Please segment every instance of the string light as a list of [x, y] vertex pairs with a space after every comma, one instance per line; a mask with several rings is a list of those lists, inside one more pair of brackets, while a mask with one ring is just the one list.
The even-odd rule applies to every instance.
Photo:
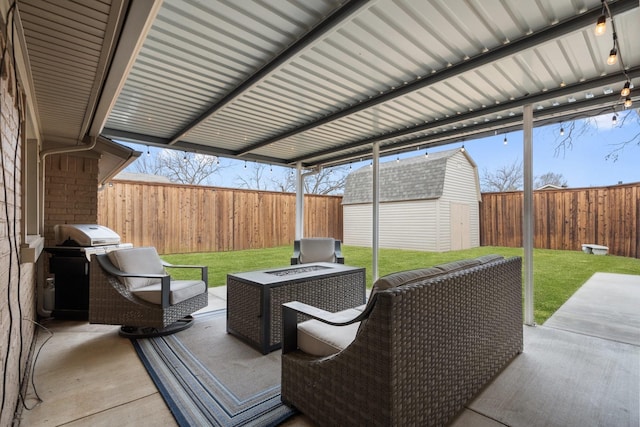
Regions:
[[565, 132], [563, 127], [561, 127], [560, 130], [560, 136], [564, 136]]
[[614, 112], [612, 119], [612, 126], [616, 126], [617, 124], [617, 114]]
[[460, 149], [460, 151], [464, 153], [466, 150], [464, 145], [463, 143]]
[[606, 16], [604, 13], [605, 9], [604, 2], [603, 0], [603, 7], [602, 14], [598, 17], [597, 22], [595, 28], [595, 36], [599, 36], [605, 33], [606, 29]]
[[503, 142], [504, 145], [507, 145], [508, 143], [507, 137], [506, 134], [505, 134]]
[[247, 162], [245, 159], [244, 164], [244, 169], [247, 169]]
[[607, 64], [610, 65], [615, 65], [617, 62], [617, 50], [615, 47], [611, 49], [609, 56], [607, 60]]
[[622, 97], [626, 97], [630, 95], [631, 90], [630, 89], [630, 81], [627, 80], [624, 85], [622, 90], [621, 91], [621, 95]]
[[605, 34], [607, 17], [610, 19], [612, 27], [613, 46], [606, 61], [610, 65], [616, 65], [619, 60], [622, 71], [626, 77], [626, 81], [620, 93], [621, 97], [624, 99], [623, 104], [625, 108], [630, 108], [632, 104], [632, 101], [630, 97], [631, 87], [631, 82], [624, 63], [622, 53], [619, 46], [615, 22], [606, 0], [601, 0], [602, 6], [602, 11], [596, 22], [595, 32], [596, 36]]
[[615, 31], [613, 34], [613, 46], [608, 57], [607, 62], [608, 65], [615, 65], [617, 62], [618, 51], [617, 46], [617, 35]]
[[428, 151], [425, 151], [425, 158], [428, 158], [429, 156]]
[[184, 162], [186, 163], [188, 159], [187, 160], [187, 155], [185, 150], [183, 158], [183, 162]]
[[150, 149], [148, 145], [147, 146], [147, 156], [150, 156]]
[[398, 155], [396, 159], [396, 163], [399, 163], [400, 160], [399, 155]]

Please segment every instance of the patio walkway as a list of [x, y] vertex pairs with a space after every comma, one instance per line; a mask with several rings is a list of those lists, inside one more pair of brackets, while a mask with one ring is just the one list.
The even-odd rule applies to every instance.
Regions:
[[640, 420], [640, 276], [602, 273], [596, 273], [541, 327], [524, 327], [524, 353], [519, 356], [473, 401], [468, 405], [468, 409], [454, 426], [471, 426], [482, 420], [480, 425], [491, 426], [639, 426]]
[[[542, 426], [638, 426], [640, 409], [640, 309], [640, 276], [597, 273], [586, 283], [541, 327], [524, 327], [525, 349], [467, 408], [453, 423], [453, 427]], [[44, 347], [36, 363], [35, 384], [44, 402], [32, 410], [23, 412], [20, 423], [25, 426], [46, 426], [177, 425], [129, 342], [117, 336], [117, 326], [90, 325], [85, 322], [52, 320], [46, 324], [55, 334]], [[226, 287], [211, 288], [209, 309], [226, 307]], [[305, 417], [299, 416], [286, 422], [286, 426], [312, 426]]]

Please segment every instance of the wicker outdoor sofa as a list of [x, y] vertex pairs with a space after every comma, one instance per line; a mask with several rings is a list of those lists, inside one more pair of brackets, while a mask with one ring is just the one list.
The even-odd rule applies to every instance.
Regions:
[[339, 315], [326, 312], [295, 302], [284, 304], [283, 312], [282, 401], [295, 407], [319, 426], [373, 426], [437, 426], [449, 424], [468, 402], [517, 355], [523, 351], [521, 257], [505, 258], [497, 256], [486, 256], [425, 269], [400, 272], [379, 279], [375, 284], [367, 306], [351, 312], [361, 324], [346, 326], [354, 336], [345, 342], [331, 355], [311, 355], [298, 348], [299, 326], [315, 322], [323, 328], [338, 328], [312, 319], [296, 326], [298, 313], [303, 312], [317, 319], [342, 319], [344, 324], [345, 313]]

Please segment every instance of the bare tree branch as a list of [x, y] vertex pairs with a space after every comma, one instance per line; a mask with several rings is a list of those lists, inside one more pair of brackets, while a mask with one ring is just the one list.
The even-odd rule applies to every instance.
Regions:
[[522, 162], [515, 160], [512, 164], [503, 166], [492, 173], [485, 168], [483, 171], [481, 179], [482, 191], [487, 192], [497, 192], [512, 191], [521, 189], [523, 184], [523, 173]]
[[[267, 165], [254, 163], [248, 173], [243, 176], [238, 176], [235, 181], [244, 188], [249, 188], [261, 190], [267, 190], [271, 189], [283, 192], [295, 192], [296, 186], [296, 172], [292, 169], [275, 172], [267, 174], [267, 170], [272, 171]], [[341, 167], [323, 168], [317, 173], [306, 174], [304, 178], [304, 192], [307, 194], [320, 194], [324, 195], [333, 194], [338, 194], [343, 192], [347, 174], [349, 170], [348, 166], [339, 166]]]
[[538, 188], [542, 187], [546, 185], [553, 185], [561, 187], [565, 187], [568, 185], [566, 180], [561, 173], [548, 172], [539, 176], [535, 177], [534, 187]]
[[208, 184], [212, 184], [212, 176], [225, 167], [219, 164], [219, 159], [215, 156], [191, 153], [185, 153], [174, 150], [163, 150], [153, 157], [143, 156], [134, 163], [136, 172], [168, 177], [170, 181], [179, 183], [195, 185]]
[[249, 165], [245, 164], [245, 170], [243, 175], [237, 175], [235, 180], [237, 185], [238, 185], [242, 188], [257, 190], [262, 190], [264, 191], [269, 189], [269, 183], [266, 179], [267, 175], [273, 172], [272, 167], [261, 163], [253, 163]]
[[[556, 139], [555, 155], [559, 156], [560, 152], [564, 156], [567, 150], [571, 150], [574, 143], [584, 136], [596, 133], [598, 129], [598, 121], [596, 117], [589, 117], [558, 124], [556, 127], [558, 131]], [[626, 126], [640, 125], [640, 116], [639, 109], [631, 109], [619, 112], [610, 111], [605, 114], [613, 112], [616, 118], [616, 122], [611, 124], [616, 128], [622, 128]], [[605, 160], [611, 160], [615, 162], [626, 147], [633, 144], [640, 145], [640, 131], [630, 138], [622, 141], [611, 144], [612, 148], [611, 152], [605, 156]]]

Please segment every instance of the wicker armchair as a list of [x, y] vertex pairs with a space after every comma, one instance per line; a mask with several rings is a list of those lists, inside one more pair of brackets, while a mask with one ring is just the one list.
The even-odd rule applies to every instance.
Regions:
[[291, 257], [291, 265], [318, 262], [328, 262], [344, 264], [344, 258], [341, 251], [341, 241], [330, 238], [305, 238], [294, 241], [294, 252]]
[[327, 356], [310, 355], [297, 348], [296, 322], [300, 312], [325, 322], [336, 315], [296, 302], [286, 303], [283, 309], [282, 400], [305, 414], [317, 425], [439, 426], [448, 424], [471, 398], [512, 360], [523, 348], [521, 288], [521, 258], [496, 259], [471, 266], [449, 265], [438, 273], [438, 268], [398, 273], [374, 291], [365, 309], [352, 321], [331, 323], [335, 325], [347, 325], [361, 320], [354, 337], [340, 352]]
[[[208, 270], [206, 266], [172, 265], [162, 261], [154, 247], [139, 247], [114, 251], [107, 254], [92, 255], [90, 276], [89, 322], [101, 324], [121, 324], [120, 335], [132, 338], [139, 338], [165, 335], [185, 329], [193, 324], [192, 313], [208, 305]], [[200, 270], [200, 278], [195, 280], [173, 280], [166, 271], [167, 268], [194, 268]]]

